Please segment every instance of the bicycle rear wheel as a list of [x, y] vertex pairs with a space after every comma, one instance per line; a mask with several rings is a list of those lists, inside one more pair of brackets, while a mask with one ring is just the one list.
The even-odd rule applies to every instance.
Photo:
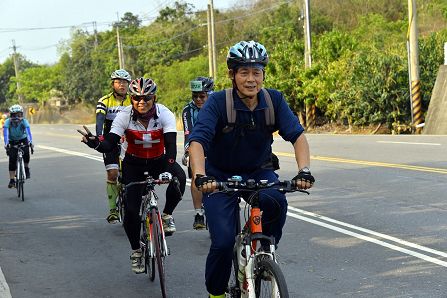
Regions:
[[19, 184], [19, 196], [21, 196], [21, 200], [24, 201], [24, 181], [20, 181]]
[[165, 256], [164, 239], [162, 231], [162, 223], [160, 214], [154, 209], [151, 212], [151, 217], [153, 218], [152, 231], [153, 241], [155, 249], [155, 257], [157, 262], [157, 266], [159, 275], [160, 284], [162, 295], [162, 297], [166, 297], [166, 290], [165, 271], [165, 267], [164, 260]]
[[289, 296], [286, 282], [283, 274], [279, 266], [271, 259], [263, 255], [258, 257], [254, 272], [255, 276], [255, 293], [257, 298], [288, 298]]
[[119, 219], [122, 225], [123, 223], [124, 225], [125, 211], [125, 206], [124, 201], [125, 197], [123, 188], [121, 184], [119, 186], [119, 191], [116, 204], [117, 207], [119, 212]]

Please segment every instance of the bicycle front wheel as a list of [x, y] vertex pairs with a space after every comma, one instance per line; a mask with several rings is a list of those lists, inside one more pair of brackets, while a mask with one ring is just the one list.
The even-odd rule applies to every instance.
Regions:
[[152, 229], [152, 233], [155, 250], [155, 257], [157, 262], [157, 266], [159, 275], [161, 291], [162, 293], [162, 297], [166, 297], [165, 269], [164, 262], [165, 255], [164, 242], [164, 237], [162, 231], [162, 223], [160, 214], [154, 208], [151, 213], [151, 216], [153, 220]]
[[289, 296], [286, 282], [283, 274], [279, 266], [272, 259], [262, 256], [258, 260], [255, 269], [255, 293], [257, 298], [288, 298]]
[[154, 281], [155, 275], [155, 264], [154, 259], [152, 255], [151, 248], [151, 235], [150, 237], [151, 230], [151, 226], [149, 214], [146, 213], [148, 212], [142, 211], [144, 214], [142, 217], [142, 229], [141, 240], [142, 246], [144, 249], [144, 251], [145, 273], [147, 273], [150, 281]]
[[238, 279], [239, 266], [237, 256], [237, 250], [236, 245], [233, 252], [233, 258], [231, 272], [230, 277], [227, 288], [227, 297], [232, 298], [240, 298], [241, 296], [240, 283]]

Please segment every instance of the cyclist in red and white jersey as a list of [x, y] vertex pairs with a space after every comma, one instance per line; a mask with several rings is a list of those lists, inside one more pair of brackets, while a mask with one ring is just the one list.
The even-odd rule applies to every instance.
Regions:
[[[164, 230], [167, 236], [172, 235], [176, 230], [172, 213], [180, 201], [185, 190], [186, 180], [186, 174], [176, 160], [176, 138], [177, 134], [175, 116], [167, 107], [156, 102], [156, 94], [157, 87], [154, 81], [148, 78], [138, 78], [130, 83], [129, 88], [132, 104], [117, 114], [112, 124], [110, 133], [105, 136], [102, 142], [86, 128], [86, 132], [79, 131], [83, 136], [82, 141], [99, 152], [109, 152], [117, 146], [121, 137], [125, 135], [128, 145], [122, 165], [123, 183], [127, 184], [131, 182], [141, 181], [145, 179], [145, 172], [154, 177], [158, 177], [161, 172], [169, 172], [180, 181], [179, 186], [171, 181], [166, 192], [166, 202], [162, 216]], [[124, 227], [132, 249], [131, 257], [132, 269], [135, 273], [144, 273], [144, 261], [140, 246], [140, 218], [139, 213], [144, 185], [129, 187], [125, 201], [126, 215], [124, 221]]]

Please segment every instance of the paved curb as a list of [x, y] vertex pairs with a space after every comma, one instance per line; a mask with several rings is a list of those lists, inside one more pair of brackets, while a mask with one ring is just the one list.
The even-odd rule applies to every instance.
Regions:
[[0, 297], [5, 298], [12, 298], [9, 287], [5, 279], [2, 271], [0, 266]]

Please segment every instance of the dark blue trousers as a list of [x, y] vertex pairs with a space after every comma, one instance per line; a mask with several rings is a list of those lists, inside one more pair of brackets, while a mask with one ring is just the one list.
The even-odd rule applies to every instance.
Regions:
[[[225, 292], [231, 272], [232, 256], [236, 233], [236, 222], [238, 214], [237, 195], [235, 194], [231, 196], [223, 193], [214, 193], [203, 196], [203, 201], [210, 233], [211, 235], [211, 244], [206, 263], [205, 277], [206, 281], [206, 286], [209, 293], [215, 295], [220, 295]], [[260, 192], [260, 206], [262, 211], [263, 233], [268, 236], [274, 236], [277, 244], [282, 237], [282, 229], [285, 223], [287, 210], [287, 203], [285, 195], [276, 190], [268, 189]], [[270, 170], [261, 170], [249, 175], [243, 176], [243, 181], [250, 178], [257, 180], [265, 179], [270, 182], [278, 180], [276, 173]], [[226, 181], [230, 176], [220, 173], [207, 173], [209, 175], [213, 175], [219, 181]]]

